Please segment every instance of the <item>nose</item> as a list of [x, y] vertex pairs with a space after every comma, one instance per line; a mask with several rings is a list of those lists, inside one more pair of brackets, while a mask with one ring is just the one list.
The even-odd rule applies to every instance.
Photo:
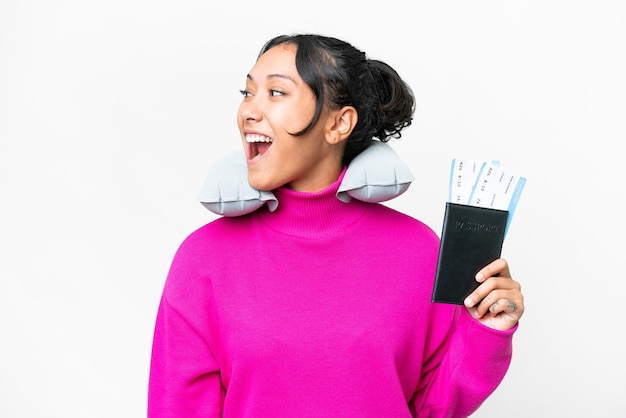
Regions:
[[245, 121], [258, 121], [262, 119], [262, 114], [257, 100], [255, 96], [250, 96], [243, 100], [240, 105], [239, 110], [240, 117]]

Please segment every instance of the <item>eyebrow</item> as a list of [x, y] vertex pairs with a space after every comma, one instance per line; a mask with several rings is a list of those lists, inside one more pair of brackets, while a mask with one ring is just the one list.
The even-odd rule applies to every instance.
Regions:
[[[290, 76], [285, 74], [276, 73], [274, 74], [269, 74], [266, 79], [270, 79], [277, 78], [284, 79], [290, 81], [295, 84], [297, 84], [295, 80], [291, 77]], [[254, 81], [253, 77], [249, 74], [246, 75], [247, 79], [251, 80], [249, 81]]]

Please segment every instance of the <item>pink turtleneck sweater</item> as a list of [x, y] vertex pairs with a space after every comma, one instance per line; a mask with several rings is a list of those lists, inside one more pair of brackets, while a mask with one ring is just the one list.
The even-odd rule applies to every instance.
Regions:
[[513, 331], [495, 331], [476, 322], [461, 306], [430, 303], [439, 242], [436, 233], [420, 222], [385, 206], [353, 200], [346, 204], [335, 197], [341, 178], [327, 189], [316, 193], [299, 193], [285, 188], [275, 191], [279, 204], [275, 213], [263, 208], [242, 217], [217, 219], [192, 233], [178, 249], [165, 284], [155, 327], [149, 389], [148, 412], [150, 418], [165, 417], [191, 418], [198, 417], [288, 417], [299, 418], [464, 417], [473, 413], [498, 385], [509, 367]]

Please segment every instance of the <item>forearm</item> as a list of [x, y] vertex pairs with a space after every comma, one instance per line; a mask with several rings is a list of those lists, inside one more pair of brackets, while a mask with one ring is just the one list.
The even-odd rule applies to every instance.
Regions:
[[512, 337], [517, 327], [506, 331], [493, 330], [479, 323], [466, 312], [462, 307], [446, 348], [440, 357], [437, 367], [433, 368], [424, 378], [428, 383], [416, 397], [415, 406], [418, 416], [445, 417], [467, 417], [477, 409], [497, 387], [505, 376], [511, 360], [512, 350]]

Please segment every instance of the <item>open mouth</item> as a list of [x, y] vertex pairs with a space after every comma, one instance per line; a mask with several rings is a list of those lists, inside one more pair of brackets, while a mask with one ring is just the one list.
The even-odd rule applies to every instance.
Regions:
[[266, 136], [257, 134], [246, 134], [245, 139], [248, 144], [248, 159], [251, 161], [257, 160], [263, 155], [264, 155], [271, 146], [273, 141], [272, 139]]

